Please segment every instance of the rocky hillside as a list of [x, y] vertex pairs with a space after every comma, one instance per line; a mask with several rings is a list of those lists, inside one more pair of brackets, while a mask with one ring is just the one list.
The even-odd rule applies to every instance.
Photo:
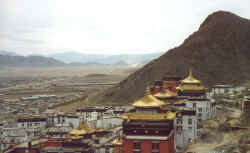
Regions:
[[125, 104], [130, 102], [144, 94], [146, 83], [159, 79], [166, 75], [176, 75], [185, 76], [189, 67], [191, 67], [195, 76], [203, 81], [205, 85], [209, 86], [215, 84], [239, 84], [243, 83], [247, 80], [250, 80], [250, 20], [242, 18], [229, 12], [219, 11], [208, 16], [200, 26], [200, 28], [186, 39], [183, 44], [176, 48], [170, 50], [157, 59], [151, 62], [139, 70], [132, 74], [118, 85], [90, 98], [93, 102], [102, 103], [104, 102]]

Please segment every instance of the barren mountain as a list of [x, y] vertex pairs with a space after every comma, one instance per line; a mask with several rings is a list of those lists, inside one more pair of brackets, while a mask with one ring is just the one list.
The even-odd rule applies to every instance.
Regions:
[[191, 35], [178, 47], [170, 50], [157, 59], [151, 62], [139, 70], [132, 74], [118, 85], [107, 90], [89, 99], [90, 99], [94, 102], [100, 103], [104, 102], [125, 104], [134, 100], [140, 97], [144, 94], [146, 83], [150, 83], [155, 80], [162, 79], [163, 76], [170, 75], [186, 76], [188, 68], [192, 68], [195, 76], [203, 81], [204, 84], [208, 86], [216, 84], [233, 84], [237, 85], [243, 83], [247, 80], [250, 80], [250, 20], [242, 18], [229, 12], [220, 11], [209, 15], [201, 25], [198, 30]]

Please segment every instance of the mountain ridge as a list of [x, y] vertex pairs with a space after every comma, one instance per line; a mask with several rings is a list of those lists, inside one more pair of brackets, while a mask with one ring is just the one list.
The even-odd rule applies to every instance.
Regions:
[[146, 84], [155, 80], [159, 80], [166, 75], [175, 75], [183, 77], [187, 75], [187, 70], [192, 67], [195, 77], [203, 81], [206, 86], [210, 86], [216, 84], [228, 84], [239, 85], [250, 79], [250, 54], [250, 20], [242, 18], [232, 13], [223, 11], [218, 11], [208, 16], [200, 26], [198, 30], [192, 34], [179, 46], [168, 51], [163, 55], [149, 63], [139, 70], [132, 74], [126, 79], [116, 86], [111, 88], [92, 97], [88, 100], [98, 103], [105, 103], [103, 102], [126, 104], [142, 96], [143, 96]]
[[61, 66], [65, 65], [64, 63], [56, 60], [52, 58], [50, 58], [39, 56], [28, 56], [10, 55], [1, 55], [0, 53], [0, 66], [3, 67], [36, 67], [53, 66]]
[[125, 64], [144, 64], [158, 57], [164, 53], [160, 52], [158, 53], [140, 54], [125, 54], [113, 55], [109, 55], [89, 54], [74, 52], [63, 52], [65, 53], [60, 53], [48, 55], [48, 57], [52, 57], [58, 60], [62, 61], [66, 63], [84, 63], [82, 64], [89, 63], [94, 63], [92, 62], [99, 64], [111, 65], [124, 63]]

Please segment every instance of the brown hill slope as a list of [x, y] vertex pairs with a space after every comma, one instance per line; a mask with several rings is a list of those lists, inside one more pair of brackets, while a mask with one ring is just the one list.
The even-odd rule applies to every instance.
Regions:
[[220, 11], [209, 15], [201, 25], [198, 31], [194, 33], [186, 39], [182, 45], [167, 52], [159, 58], [151, 62], [139, 70], [132, 74], [118, 85], [105, 91], [89, 99], [90, 101], [100, 103], [104, 102], [125, 104], [138, 98], [144, 94], [146, 83], [159, 79], [166, 75], [175, 75], [186, 76], [188, 67], [191, 67], [195, 76], [203, 81], [205, 85], [222, 84], [240, 84], [250, 79], [250, 20], [242, 18], [229, 12]]

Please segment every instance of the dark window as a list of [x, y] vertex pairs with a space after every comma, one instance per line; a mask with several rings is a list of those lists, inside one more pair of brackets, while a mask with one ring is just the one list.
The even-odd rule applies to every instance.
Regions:
[[198, 111], [201, 112], [202, 112], [202, 108], [198, 108]]
[[192, 124], [192, 119], [188, 119], [188, 124]]
[[196, 108], [196, 103], [193, 103], [193, 108]]
[[134, 149], [141, 149], [141, 145], [140, 142], [134, 142]]
[[182, 124], [182, 119], [177, 119], [177, 124]]
[[152, 149], [159, 149], [159, 143], [152, 143]]
[[177, 131], [182, 131], [182, 126], [177, 126]]

